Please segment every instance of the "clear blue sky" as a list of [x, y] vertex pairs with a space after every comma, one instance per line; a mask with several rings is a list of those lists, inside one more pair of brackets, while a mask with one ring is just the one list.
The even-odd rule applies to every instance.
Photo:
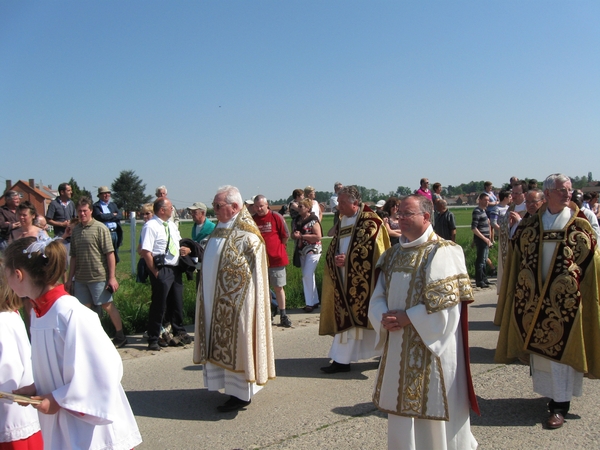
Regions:
[[162, 183], [178, 208], [196, 201], [210, 202], [218, 185], [235, 184], [245, 198], [261, 193], [272, 199], [287, 197], [294, 188], [312, 185], [318, 190], [332, 191], [334, 181], [360, 185], [387, 193], [400, 185], [417, 188], [420, 177], [453, 185], [474, 180], [489, 180], [498, 186], [512, 175], [542, 179], [552, 172], [600, 177], [600, 1], [322, 1], [175, 1], [42, 1], [4, 0], [0, 5], [0, 181], [34, 178], [55, 186], [72, 177], [95, 194], [95, 186], [110, 185], [122, 170], [134, 170], [146, 184], [149, 195]]

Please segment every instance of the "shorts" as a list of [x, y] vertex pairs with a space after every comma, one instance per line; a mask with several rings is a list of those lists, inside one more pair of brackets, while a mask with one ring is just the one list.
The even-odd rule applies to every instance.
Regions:
[[286, 284], [286, 266], [281, 266], [279, 267], [273, 267], [268, 269], [269, 278], [269, 282], [271, 286], [280, 287], [284, 287]]
[[112, 294], [109, 290], [106, 289], [107, 281], [99, 282], [84, 283], [82, 282], [74, 281], [73, 285], [74, 289], [74, 295], [80, 302], [86, 306], [92, 304], [97, 305], [101, 305], [109, 303], [113, 301]]

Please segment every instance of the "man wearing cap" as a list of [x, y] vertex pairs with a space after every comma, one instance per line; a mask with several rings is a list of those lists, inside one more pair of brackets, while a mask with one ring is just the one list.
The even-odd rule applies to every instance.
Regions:
[[381, 211], [383, 211], [383, 207], [385, 206], [386, 201], [382, 199], [375, 204], [375, 212], [379, 214], [377, 215], [381, 215], [378, 213]]
[[98, 188], [98, 196], [99, 200], [93, 206], [93, 218], [107, 226], [110, 232], [113, 245], [116, 263], [120, 261], [118, 250], [122, 243], [123, 237], [123, 232], [119, 222], [122, 220], [122, 215], [119, 209], [115, 203], [110, 201], [111, 199], [111, 190], [106, 186], [102, 186]]
[[207, 206], [201, 202], [195, 202], [188, 208], [194, 222], [192, 230], [192, 238], [195, 242], [199, 243], [211, 234], [215, 227], [214, 223], [206, 218]]
[[246, 208], [251, 216], [255, 215], [254, 202], [253, 198], [243, 201], [246, 207]]
[[[192, 229], [192, 241], [198, 244], [207, 239], [215, 228], [215, 224], [206, 218], [207, 206], [201, 202], [194, 202], [188, 209], [194, 222]], [[183, 239], [180, 251], [182, 257], [190, 256], [193, 257], [197, 256], [192, 250], [193, 244]], [[197, 257], [195, 260], [195, 268], [199, 271], [201, 261]], [[196, 286], [198, 286], [199, 280], [199, 272], [196, 272]]]

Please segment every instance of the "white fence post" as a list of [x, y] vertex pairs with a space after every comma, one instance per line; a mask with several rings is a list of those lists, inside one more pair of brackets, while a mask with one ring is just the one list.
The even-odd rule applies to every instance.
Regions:
[[130, 212], [130, 237], [131, 259], [131, 271], [132, 275], [136, 275], [137, 262], [136, 259], [137, 250], [136, 235], [136, 212]]

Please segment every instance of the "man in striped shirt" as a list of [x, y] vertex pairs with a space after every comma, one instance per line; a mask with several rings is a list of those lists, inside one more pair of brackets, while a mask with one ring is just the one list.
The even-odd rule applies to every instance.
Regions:
[[486, 271], [486, 261], [488, 257], [489, 249], [493, 244], [490, 232], [490, 222], [486, 214], [486, 209], [489, 202], [489, 198], [488, 194], [484, 192], [479, 195], [478, 200], [478, 206], [473, 210], [472, 217], [471, 230], [474, 235], [474, 242], [477, 250], [477, 254], [475, 266], [476, 282], [476, 286], [480, 288], [489, 288], [490, 284], [488, 281]]

